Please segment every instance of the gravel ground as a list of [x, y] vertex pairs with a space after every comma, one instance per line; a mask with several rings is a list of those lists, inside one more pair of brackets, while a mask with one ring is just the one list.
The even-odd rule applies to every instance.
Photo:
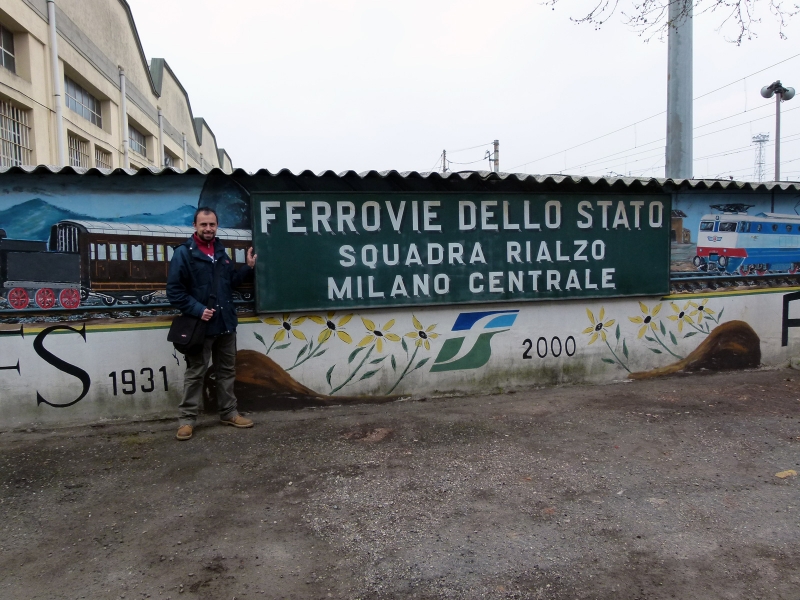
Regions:
[[759, 370], [597, 386], [534, 389], [498, 396], [464, 397], [255, 414], [256, 427], [246, 431], [218, 425], [214, 417], [205, 416], [191, 441], [176, 443], [174, 421], [124, 423], [51, 430], [10, 431], [0, 434], [0, 598], [214, 598], [300, 598], [771, 599], [800, 599], [800, 479], [775, 473], [800, 469], [800, 374], [790, 370]]

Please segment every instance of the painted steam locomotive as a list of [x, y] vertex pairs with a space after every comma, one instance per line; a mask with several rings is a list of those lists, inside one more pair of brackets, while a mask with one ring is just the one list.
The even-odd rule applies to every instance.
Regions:
[[[9, 240], [0, 229], [0, 283], [10, 309], [23, 310], [33, 303], [41, 309], [50, 309], [58, 306], [73, 310], [93, 297], [109, 307], [120, 301], [136, 304], [149, 304], [155, 294], [165, 290], [169, 263], [175, 248], [184, 242], [195, 231], [190, 227], [64, 220], [52, 225], [49, 241]], [[246, 251], [251, 244], [252, 231], [240, 229], [218, 229], [217, 236], [225, 242], [229, 256], [238, 266], [245, 263]], [[252, 299], [253, 289], [252, 285], [239, 289], [242, 299]]]
[[747, 206], [721, 207], [731, 209], [718, 214], [707, 214], [701, 218], [697, 240], [697, 251], [692, 263], [701, 271], [715, 271], [745, 275], [780, 271], [794, 274], [800, 270], [800, 215], [764, 213], [752, 216], [746, 214]]

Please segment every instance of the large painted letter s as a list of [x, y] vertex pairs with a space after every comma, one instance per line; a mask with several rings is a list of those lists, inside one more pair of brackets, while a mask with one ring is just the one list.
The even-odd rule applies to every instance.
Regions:
[[45, 349], [43, 345], [45, 337], [50, 333], [57, 330], [65, 330], [79, 333], [86, 342], [86, 326], [84, 322], [83, 326], [80, 330], [66, 325], [55, 325], [42, 330], [36, 337], [33, 344], [33, 348], [38, 355], [48, 363], [63, 372], [73, 376], [79, 379], [83, 385], [82, 392], [78, 398], [73, 401], [68, 403], [58, 404], [49, 402], [42, 397], [37, 390], [37, 405], [44, 403], [54, 407], [68, 407], [75, 404], [85, 397], [89, 389], [91, 382], [89, 374], [85, 371], [61, 359]]

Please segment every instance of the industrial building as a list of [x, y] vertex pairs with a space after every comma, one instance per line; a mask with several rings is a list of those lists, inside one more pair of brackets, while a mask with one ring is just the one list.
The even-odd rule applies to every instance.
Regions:
[[22, 166], [44, 164], [85, 168], [123, 168], [140, 169], [145, 167], [232, 171], [232, 162], [225, 150], [218, 147], [214, 133], [203, 118], [194, 116], [188, 94], [164, 58], [154, 58], [148, 64], [128, 3], [124, 0], [15, 0], [0, 5], [0, 166]]

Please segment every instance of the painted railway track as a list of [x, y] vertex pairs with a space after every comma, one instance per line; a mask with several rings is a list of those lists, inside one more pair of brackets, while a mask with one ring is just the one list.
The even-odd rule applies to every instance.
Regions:
[[672, 293], [694, 293], [709, 290], [713, 291], [726, 288], [764, 288], [800, 286], [800, 273], [772, 272], [756, 275], [741, 275], [721, 273], [695, 272], [670, 272], [670, 289]]

